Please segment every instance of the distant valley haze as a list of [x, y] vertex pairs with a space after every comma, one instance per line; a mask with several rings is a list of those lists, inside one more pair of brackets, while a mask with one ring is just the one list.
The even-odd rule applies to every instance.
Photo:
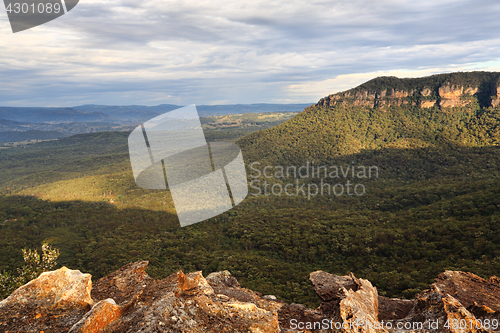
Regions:
[[[178, 105], [165, 104], [152, 106], [133, 105], [125, 106], [86, 105], [71, 107], [0, 107], [0, 142], [18, 142], [34, 140], [47, 140], [60, 138], [76, 134], [109, 131], [125, 131], [132, 130], [135, 126], [159, 115], [183, 107]], [[308, 104], [263, 104], [211, 105], [198, 105], [197, 109], [202, 121], [210, 123], [210, 117], [217, 117], [233, 115], [256, 114], [253, 118], [259, 118], [258, 114], [267, 113], [297, 113], [314, 103]], [[274, 117], [268, 121], [257, 120], [250, 122], [258, 127], [251, 127], [255, 130], [275, 124], [277, 120], [284, 121], [290, 117], [278, 114], [278, 118]], [[217, 127], [223, 125], [217, 120]], [[243, 122], [251, 120], [243, 118]], [[247, 125], [246, 131], [251, 130]]]

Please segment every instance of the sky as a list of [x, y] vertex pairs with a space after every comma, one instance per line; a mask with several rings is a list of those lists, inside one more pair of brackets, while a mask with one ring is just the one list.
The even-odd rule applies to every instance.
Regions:
[[197, 104], [314, 103], [324, 96], [351, 88], [378, 76], [418, 77], [447, 72], [480, 70], [500, 71], [500, 1], [443, 0], [439, 1], [353, 0], [326, 1], [318, 0], [229, 1], [111, 0], [81, 0], [74, 9], [58, 19], [22, 32], [12, 33], [5, 7], [0, 7], [0, 106], [74, 106], [86, 104], [120, 105]]

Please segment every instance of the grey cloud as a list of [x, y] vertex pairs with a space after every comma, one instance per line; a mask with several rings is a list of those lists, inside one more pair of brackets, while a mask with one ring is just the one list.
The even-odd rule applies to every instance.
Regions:
[[[51, 22], [53, 39], [60, 32], [70, 33], [74, 38], [66, 39], [56, 50], [53, 57], [31, 57], [10, 47], [0, 63], [0, 85], [22, 87], [13, 94], [10, 88], [0, 89], [0, 104], [27, 103], [47, 103], [48, 98], [71, 106], [71, 98], [79, 103], [86, 98], [94, 103], [127, 104], [132, 96], [137, 103], [208, 104], [216, 100], [227, 100], [231, 103], [269, 102], [281, 99], [293, 100], [295, 96], [286, 89], [290, 85], [305, 82], [320, 82], [340, 75], [404, 69], [448, 68], [451, 64], [458, 65], [497, 60], [499, 53], [500, 4], [490, 1], [421, 1], [417, 3], [408, 1], [278, 1], [258, 7], [235, 0], [236, 10], [226, 11], [223, 7], [198, 5], [194, 2], [155, 2], [124, 0], [113, 6], [83, 1], [62, 20]], [[26, 64], [24, 68], [11, 68], [12, 58]], [[34, 44], [32, 54], [41, 54], [48, 49]]]

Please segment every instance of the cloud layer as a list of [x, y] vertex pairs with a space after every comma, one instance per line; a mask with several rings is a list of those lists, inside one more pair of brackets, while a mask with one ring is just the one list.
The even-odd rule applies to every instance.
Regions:
[[498, 70], [500, 50], [500, 4], [492, 1], [399, 1], [393, 0], [371, 1], [360, 0], [340, 1], [228, 1], [81, 0], [77, 7], [59, 19], [23, 32], [12, 34], [5, 11], [0, 11], [0, 105], [39, 106], [69, 106], [83, 104], [206, 104], [315, 102], [324, 95], [349, 88], [379, 75], [420, 76], [455, 70]]

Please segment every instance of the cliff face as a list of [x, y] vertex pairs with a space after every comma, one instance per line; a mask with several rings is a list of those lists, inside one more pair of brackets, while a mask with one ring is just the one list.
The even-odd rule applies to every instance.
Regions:
[[[212, 273], [205, 278], [198, 272], [187, 274], [179, 272], [161, 280], [151, 279], [145, 271], [148, 262], [137, 262], [126, 266], [92, 284], [90, 275], [64, 268], [45, 274], [18, 289], [0, 304], [0, 332], [68, 332], [72, 333], [119, 332], [339, 332], [483, 332], [500, 331], [497, 324], [500, 319], [500, 279], [493, 277], [487, 280], [470, 273], [447, 271], [439, 276], [430, 288], [421, 293], [413, 300], [390, 299], [378, 295], [377, 289], [367, 280], [357, 278], [352, 274], [345, 276], [337, 276], [321, 271], [310, 273], [310, 280], [322, 303], [317, 309], [309, 309], [299, 304], [287, 304], [270, 295], [266, 296], [241, 287], [236, 279], [227, 271]], [[454, 320], [466, 322], [468, 326], [457, 329], [445, 327], [445, 322]], [[398, 324], [402, 327], [414, 326], [411, 330], [397, 330]]]
[[498, 106], [500, 102], [500, 73], [482, 72], [474, 72], [470, 73], [460, 73], [442, 74], [424, 78], [408, 79], [399, 79], [395, 77], [380, 77], [347, 91], [330, 95], [320, 100], [316, 106], [329, 107], [337, 105], [351, 105], [384, 108], [388, 106], [400, 106], [411, 105], [423, 108], [438, 107], [443, 110], [455, 107], [472, 107], [476, 102], [482, 107]]

